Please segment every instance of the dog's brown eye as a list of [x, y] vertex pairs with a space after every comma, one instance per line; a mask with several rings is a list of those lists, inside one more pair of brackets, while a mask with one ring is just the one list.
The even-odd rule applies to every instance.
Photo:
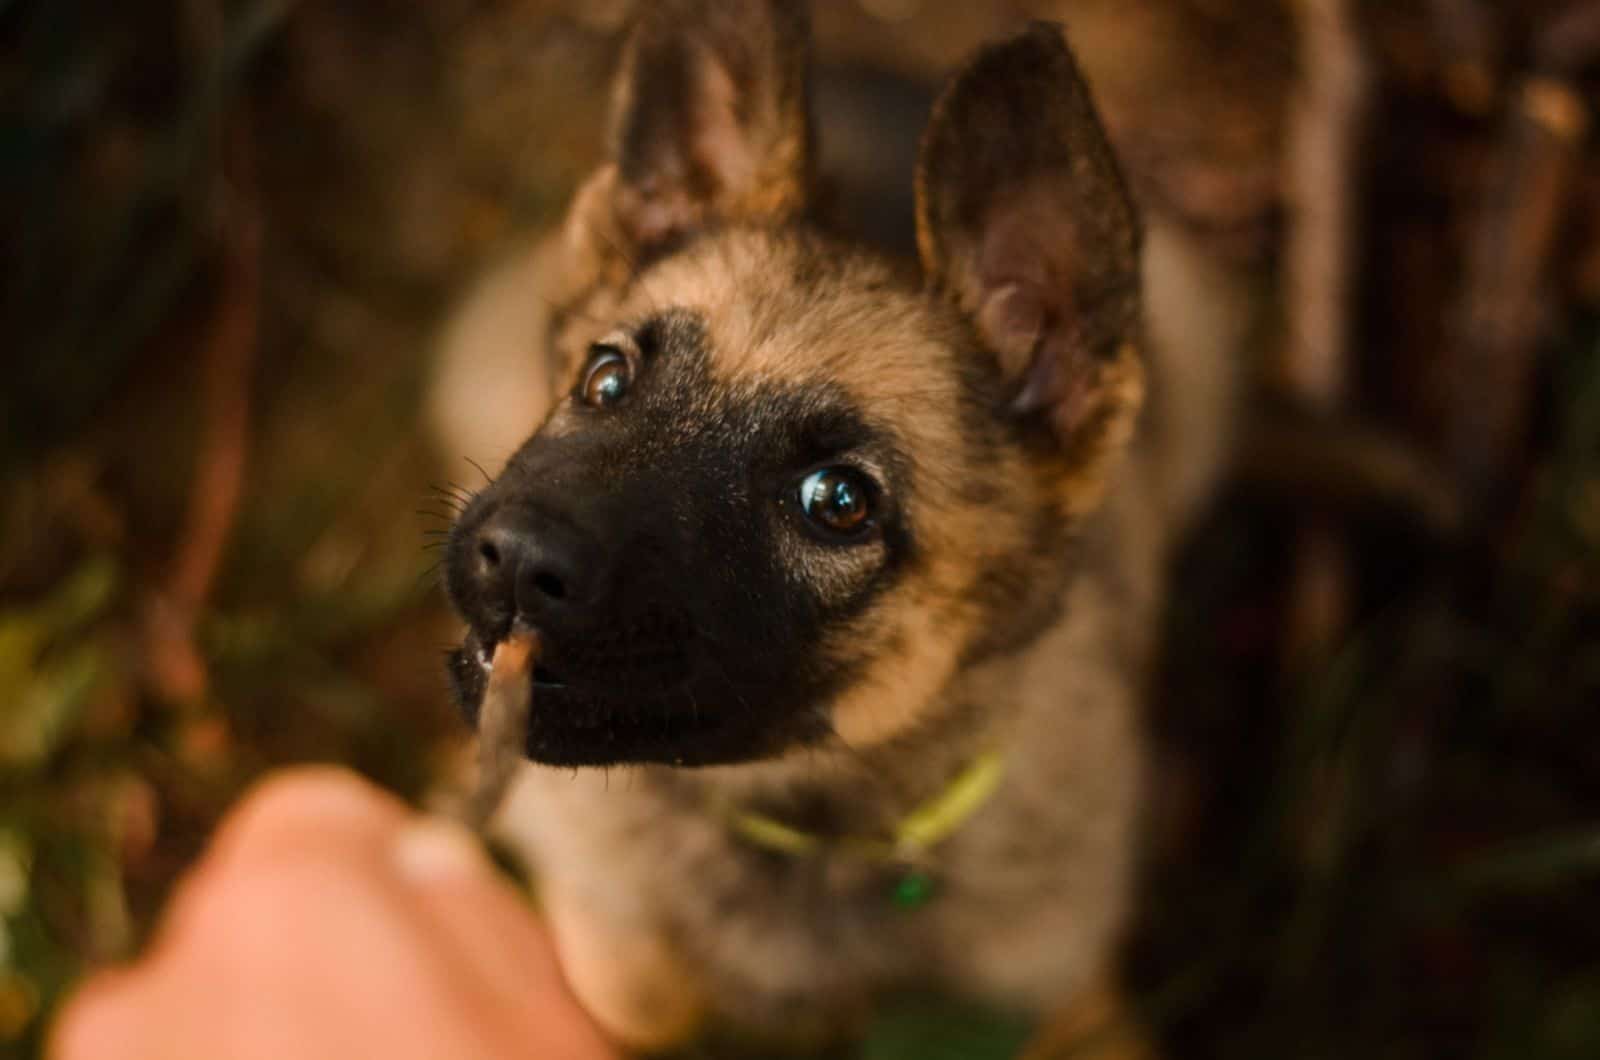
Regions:
[[813, 524], [834, 535], [855, 536], [871, 526], [872, 485], [864, 476], [848, 467], [829, 467], [812, 472], [801, 481], [799, 488], [799, 508]]
[[593, 348], [580, 390], [581, 397], [587, 404], [598, 408], [613, 405], [624, 396], [632, 380], [632, 366], [625, 354], [612, 346], [598, 345]]

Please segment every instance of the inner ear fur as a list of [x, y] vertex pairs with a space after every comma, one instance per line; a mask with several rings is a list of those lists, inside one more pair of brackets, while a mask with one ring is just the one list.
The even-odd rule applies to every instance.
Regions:
[[1143, 396], [1140, 355], [1140, 231], [1137, 215], [1087, 89], [1058, 25], [1037, 23], [1021, 36], [986, 48], [953, 80], [936, 105], [923, 139], [916, 181], [918, 248], [929, 284], [964, 313], [1011, 387], [1011, 414], [1042, 420], [1075, 463], [1093, 467], [1127, 440]]
[[779, 0], [652, 0], [641, 4], [626, 43], [613, 93], [609, 159], [581, 189], [568, 222], [575, 237], [589, 241], [596, 257], [621, 256], [631, 268], [712, 224], [728, 222], [782, 223], [803, 211], [811, 179], [811, 134], [807, 106], [809, 25], [804, 4]]

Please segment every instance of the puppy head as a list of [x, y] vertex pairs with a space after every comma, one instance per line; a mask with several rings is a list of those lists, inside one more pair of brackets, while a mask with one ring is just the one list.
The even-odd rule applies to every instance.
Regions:
[[579, 190], [563, 231], [568, 262], [546, 353], [563, 399], [452, 530], [446, 584], [471, 631], [450, 665], [458, 695], [470, 715], [482, 698], [487, 654], [517, 619], [541, 628], [547, 651], [538, 671], [527, 753], [549, 764], [739, 762], [840, 741], [854, 748], [890, 740], [927, 721], [959, 667], [1030, 639], [1054, 619], [1072, 568], [1071, 535], [1099, 499], [1139, 408], [1138, 235], [1133, 210], [1060, 31], [1045, 25], [982, 53], [943, 95], [926, 133], [916, 184], [922, 277], [816, 235], [803, 221], [810, 179], [803, 21], [787, 4], [650, 4], [627, 49], [616, 95], [612, 157]]

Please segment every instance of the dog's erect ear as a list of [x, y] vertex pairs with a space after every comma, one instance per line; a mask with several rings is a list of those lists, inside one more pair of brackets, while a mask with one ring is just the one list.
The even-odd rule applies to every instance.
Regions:
[[810, 175], [810, 133], [807, 114], [808, 21], [803, 3], [778, 0], [650, 0], [642, 5], [626, 45], [615, 89], [610, 132], [611, 160], [580, 199], [580, 207], [607, 214], [580, 218], [580, 223], [603, 224], [636, 262], [709, 224], [721, 221], [782, 221], [803, 209]]
[[1024, 35], [987, 48], [955, 79], [938, 102], [924, 138], [916, 177], [918, 245], [929, 282], [960, 306], [1012, 385], [1014, 414], [1045, 418], [1076, 461], [1118, 449], [1129, 433], [1142, 396], [1138, 343], [1140, 326], [1140, 234], [1135, 210], [1080, 73], [1057, 26], [1038, 22]]

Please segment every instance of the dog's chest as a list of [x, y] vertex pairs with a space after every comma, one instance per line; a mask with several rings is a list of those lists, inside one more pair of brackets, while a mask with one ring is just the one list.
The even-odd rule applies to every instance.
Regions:
[[[823, 1034], [846, 1024], [883, 990], [917, 985], [989, 998], [1006, 1006], [1048, 1004], [1090, 976], [1121, 916], [1134, 785], [1099, 792], [1080, 812], [1068, 791], [1026, 777], [1035, 764], [1021, 760], [1015, 784], [1001, 790], [963, 829], [926, 858], [903, 864], [828, 853], [799, 856], [758, 848], [730, 833], [717, 815], [673, 802], [613, 776], [609, 795], [599, 777], [533, 770], [521, 795], [539, 811], [518, 822], [518, 831], [547, 881], [583, 893], [596, 904], [592, 912], [625, 940], [632, 931], [662, 936], [685, 961], [724, 1021], [772, 1034]], [[1108, 748], [1088, 741], [1085, 753], [1104, 755]]]

